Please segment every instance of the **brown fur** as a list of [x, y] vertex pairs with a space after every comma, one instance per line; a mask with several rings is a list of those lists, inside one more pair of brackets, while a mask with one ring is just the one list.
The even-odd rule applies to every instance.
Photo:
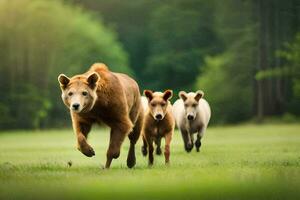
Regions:
[[[165, 163], [168, 164], [170, 155], [170, 145], [175, 125], [175, 121], [172, 114], [172, 109], [171, 104], [168, 100], [172, 97], [172, 90], [167, 90], [163, 93], [157, 92], [153, 92], [145, 89], [144, 93], [148, 100], [148, 107], [145, 113], [144, 122], [142, 131], [143, 139], [143, 143], [142, 152], [145, 157], [149, 150], [149, 165], [153, 165], [153, 153], [154, 149], [153, 144], [155, 142], [157, 146], [156, 154], [160, 154], [160, 147], [161, 137], [165, 138], [165, 149], [164, 153], [165, 157]], [[158, 120], [156, 116], [159, 114], [162, 114], [162, 119]]]
[[78, 96], [77, 91], [85, 90], [90, 94], [85, 97], [79, 97], [85, 99], [82, 104], [86, 106], [80, 112], [76, 112], [70, 108], [74, 132], [76, 133], [78, 145], [78, 149], [85, 155], [90, 157], [94, 155], [94, 151], [91, 146], [87, 143], [87, 136], [93, 124], [102, 122], [111, 127], [109, 147], [107, 151], [107, 159], [105, 167], [109, 168], [113, 158], [118, 158], [120, 153], [120, 149], [125, 137], [128, 136], [130, 140], [130, 146], [127, 159], [127, 166], [130, 168], [134, 166], [136, 161], [135, 156], [135, 145], [140, 135], [143, 118], [143, 111], [141, 104], [139, 88], [136, 82], [127, 75], [118, 73], [114, 73], [109, 70], [106, 65], [100, 63], [96, 63], [84, 74], [75, 76], [69, 79], [69, 82], [64, 75], [58, 76], [62, 91], [62, 97], [66, 106], [70, 107], [70, 99], [72, 98], [67, 96], [69, 91], [74, 91]]

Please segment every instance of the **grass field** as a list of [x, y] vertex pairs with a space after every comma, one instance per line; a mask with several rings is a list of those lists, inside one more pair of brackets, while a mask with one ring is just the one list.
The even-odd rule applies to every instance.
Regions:
[[[128, 146], [128, 141], [123, 145], [120, 158], [113, 161], [111, 169], [107, 170], [100, 169], [105, 162], [105, 155], [108, 142], [108, 130], [92, 130], [89, 140], [96, 152], [96, 156], [92, 158], [84, 157], [75, 147], [75, 138], [71, 130], [34, 131], [4, 132], [0, 133], [0, 199], [110, 199], [244, 199], [300, 199], [300, 124], [291, 124], [289, 125], [244, 125], [232, 127], [215, 127], [209, 128], [202, 143], [202, 148], [200, 153], [193, 152], [189, 154], [184, 152], [180, 134], [176, 130], [171, 147], [171, 166], [165, 166], [163, 156], [155, 157], [154, 165], [151, 169], [147, 165], [147, 159], [142, 156], [140, 150], [141, 144], [139, 143], [136, 148], [137, 164], [134, 169], [126, 169], [126, 158]], [[68, 161], [72, 161], [72, 166], [68, 167]]]

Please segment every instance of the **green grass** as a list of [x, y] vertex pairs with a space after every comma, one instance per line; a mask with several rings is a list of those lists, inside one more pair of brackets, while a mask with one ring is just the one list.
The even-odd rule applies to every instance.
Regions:
[[[171, 146], [171, 166], [165, 166], [163, 156], [155, 156], [154, 166], [150, 169], [147, 165], [147, 158], [142, 157], [140, 150], [141, 140], [136, 148], [137, 164], [134, 169], [126, 169], [126, 158], [128, 146], [128, 140], [124, 143], [120, 158], [114, 160], [110, 170], [104, 170], [100, 168], [105, 162], [105, 155], [108, 142], [108, 130], [92, 130], [89, 140], [96, 152], [96, 157], [88, 158], [75, 149], [75, 138], [71, 130], [32, 131], [6, 132], [0, 133], [0, 199], [60, 199], [64, 198], [77, 199], [211, 199], [300, 199], [300, 125], [292, 124], [288, 125], [244, 125], [232, 127], [215, 127], [209, 128], [202, 143], [202, 148], [200, 153], [193, 152], [189, 154], [184, 152], [180, 134], [176, 130]], [[68, 167], [68, 161], [72, 161], [72, 167]]]

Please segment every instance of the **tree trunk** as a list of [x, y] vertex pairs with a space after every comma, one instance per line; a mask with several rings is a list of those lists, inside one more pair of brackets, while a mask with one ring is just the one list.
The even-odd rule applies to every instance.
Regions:
[[[259, 24], [258, 33], [258, 41], [259, 45], [258, 54], [258, 62], [257, 71], [265, 70], [268, 63], [267, 64], [266, 34], [266, 25], [265, 6], [264, 0], [259, 0], [258, 3], [258, 20]], [[265, 113], [264, 111], [265, 109], [265, 103], [264, 105], [265, 99], [264, 86], [266, 81], [264, 80], [258, 80], [257, 83], [257, 115], [258, 121], [262, 121]]]

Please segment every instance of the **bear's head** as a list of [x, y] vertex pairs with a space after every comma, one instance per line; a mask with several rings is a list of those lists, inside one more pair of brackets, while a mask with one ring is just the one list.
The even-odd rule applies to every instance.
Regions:
[[59, 84], [62, 91], [62, 99], [65, 105], [73, 112], [78, 113], [82, 113], [90, 111], [93, 107], [97, 99], [97, 92], [96, 94], [99, 79], [100, 79], [99, 75], [95, 72], [92, 73], [87, 75], [78, 75], [71, 78], [70, 78], [63, 74], [60, 74], [58, 77]]
[[165, 116], [167, 112], [167, 109], [169, 102], [168, 100], [172, 98], [173, 93], [172, 90], [166, 90], [164, 93], [160, 92], [154, 92], [150, 90], [144, 90], [144, 95], [147, 97], [149, 110], [153, 118], [158, 121], [164, 119]]

